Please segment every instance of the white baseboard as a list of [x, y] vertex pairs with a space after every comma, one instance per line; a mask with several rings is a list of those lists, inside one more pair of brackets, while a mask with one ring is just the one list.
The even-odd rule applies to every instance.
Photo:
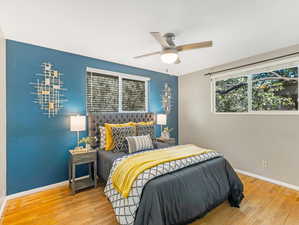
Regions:
[[5, 206], [6, 204], [6, 200], [7, 202], [6, 196], [3, 196], [0, 200], [0, 205], [1, 203], [0, 210], [0, 218], [1, 218], [4, 211]]
[[[32, 189], [30, 190], [21, 192], [14, 194], [9, 195], [6, 197], [7, 199], [8, 200], [24, 196], [46, 190], [61, 186], [66, 185], [68, 184], [68, 180], [67, 180], [57, 183], [41, 187]], [[88, 175], [84, 176], [76, 178], [76, 180], [78, 180], [83, 179], [88, 177]]]
[[299, 186], [294, 185], [284, 182], [276, 180], [262, 176], [252, 173], [238, 169], [235, 169], [236, 172], [249, 176], [262, 180], [275, 184], [292, 189], [298, 191], [299, 191]]
[[32, 189], [27, 191], [20, 192], [13, 194], [9, 195], [6, 197], [7, 199], [8, 200], [16, 198], [25, 196], [31, 194], [36, 193], [42, 191], [43, 191], [57, 187], [65, 185], [69, 182], [68, 181], [65, 181], [61, 182], [45, 186], [37, 188]]

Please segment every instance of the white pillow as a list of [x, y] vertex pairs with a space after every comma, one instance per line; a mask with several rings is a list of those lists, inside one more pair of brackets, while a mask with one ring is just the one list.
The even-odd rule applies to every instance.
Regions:
[[104, 150], [106, 146], [106, 131], [105, 127], [101, 126], [99, 128], [99, 145], [100, 143], [99, 148], [102, 150]]
[[149, 134], [148, 135], [142, 136], [134, 136], [126, 137], [126, 138], [128, 145], [129, 149], [129, 153], [132, 153], [137, 152], [143, 150], [148, 150], [153, 149], [153, 145], [152, 140]]

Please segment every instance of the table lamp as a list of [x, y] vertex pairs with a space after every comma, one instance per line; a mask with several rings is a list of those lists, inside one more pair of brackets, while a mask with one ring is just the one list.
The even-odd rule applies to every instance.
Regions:
[[76, 131], [77, 133], [77, 147], [79, 147], [79, 132], [81, 131], [85, 131], [86, 127], [86, 117], [81, 115], [74, 115], [76, 116], [71, 116], [70, 119], [70, 130], [72, 131]]
[[157, 114], [157, 124], [160, 125], [161, 125], [161, 135], [162, 133], [162, 126], [167, 124], [167, 115], [165, 114]]

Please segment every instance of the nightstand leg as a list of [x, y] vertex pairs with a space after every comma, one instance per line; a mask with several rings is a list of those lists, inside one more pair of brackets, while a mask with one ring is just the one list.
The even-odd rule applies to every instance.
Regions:
[[71, 184], [72, 174], [71, 168], [72, 170], [71, 166], [71, 162], [69, 159], [68, 168], [68, 174], [69, 188], [71, 188]]
[[72, 187], [72, 194], [75, 194], [75, 185], [76, 171], [76, 166], [74, 163], [72, 166], [72, 185], [71, 183]]
[[97, 161], [94, 161], [94, 169], [93, 167], [94, 173], [94, 180], [95, 184], [94, 184], [96, 189], [97, 185]]
[[91, 163], [88, 164], [89, 170], [89, 177], [91, 180], [92, 176], [92, 172], [91, 165], [92, 167]]

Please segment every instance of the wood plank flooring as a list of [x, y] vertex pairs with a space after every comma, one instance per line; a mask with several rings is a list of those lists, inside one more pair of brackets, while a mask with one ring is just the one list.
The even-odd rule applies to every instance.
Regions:
[[[117, 225], [113, 210], [110, 203], [106, 198], [103, 192], [103, 185], [96, 189], [91, 189], [83, 191], [73, 196], [67, 186], [60, 187], [15, 199], [8, 201], [4, 212], [4, 216], [0, 219], [0, 224], [7, 225], [52, 225], [57, 224], [70, 225]], [[192, 225], [299, 225], [299, 192], [243, 175], [239, 175], [245, 186], [245, 198], [242, 203], [240, 208], [231, 208], [227, 202], [224, 203], [212, 211], [204, 217], [193, 222]]]

